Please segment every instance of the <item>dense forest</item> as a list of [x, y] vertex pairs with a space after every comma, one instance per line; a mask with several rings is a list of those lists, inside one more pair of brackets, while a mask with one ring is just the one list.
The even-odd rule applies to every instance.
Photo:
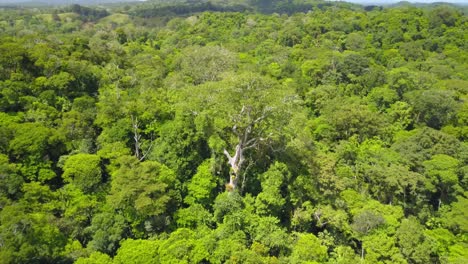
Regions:
[[69, 6], [53, 8], [4, 8], [0, 10], [0, 263], [384, 263], [468, 263], [468, 19], [462, 8], [448, 5], [373, 7], [318, 1], [251, 1], [199, 1], [131, 4], [102, 7]]

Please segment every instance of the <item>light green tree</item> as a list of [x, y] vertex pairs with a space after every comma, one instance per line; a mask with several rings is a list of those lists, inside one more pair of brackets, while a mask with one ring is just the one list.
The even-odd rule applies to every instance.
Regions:
[[291, 264], [292, 263], [323, 263], [328, 258], [327, 247], [323, 246], [318, 238], [313, 234], [296, 233], [296, 242], [292, 246], [292, 252], [289, 260]]
[[92, 154], [75, 154], [77, 155], [72, 155], [67, 158], [64, 164], [62, 177], [65, 182], [70, 183], [74, 185], [84, 192], [87, 193], [93, 192], [102, 181], [102, 176], [101, 161], [99, 156]]

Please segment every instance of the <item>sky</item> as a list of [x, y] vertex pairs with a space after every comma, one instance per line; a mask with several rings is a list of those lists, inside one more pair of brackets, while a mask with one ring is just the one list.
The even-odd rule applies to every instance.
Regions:
[[[401, 1], [399, 0], [346, 0], [346, 2], [359, 3], [368, 3], [381, 4], [396, 3]], [[441, 2], [454, 3], [463, 4], [461, 3], [467, 4], [468, 2], [468, 0], [442, 0], [438, 1], [430, 0], [407, 0], [407, 2], [416, 3], [428, 3]]]

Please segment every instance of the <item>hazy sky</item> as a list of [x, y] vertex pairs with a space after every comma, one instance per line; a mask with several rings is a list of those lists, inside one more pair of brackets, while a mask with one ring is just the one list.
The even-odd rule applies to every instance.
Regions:
[[369, 3], [378, 4], [382, 4], [397, 3], [403, 1], [409, 2], [412, 3], [432, 3], [436, 2], [438, 3], [442, 2], [449, 3], [468, 4], [468, 0], [325, 0], [328, 1], [342, 1], [356, 3], [364, 3], [368, 4]]
[[[457, 3], [468, 3], [468, 0], [444, 0], [440, 1], [428, 0], [409, 0], [406, 2], [417, 3], [431, 3], [438, 2]], [[346, 0], [346, 2], [361, 3], [396, 3], [402, 1], [400, 0]]]

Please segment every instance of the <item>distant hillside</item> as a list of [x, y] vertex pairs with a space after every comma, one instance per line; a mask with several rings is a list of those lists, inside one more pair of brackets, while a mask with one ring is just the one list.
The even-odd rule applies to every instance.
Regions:
[[390, 5], [395, 6], [408, 5], [421, 6], [437, 4], [449, 4], [464, 5], [468, 5], [468, 0], [447, 0], [443, 1], [423, 0], [399, 1], [393, 0], [348, 0], [345, 2], [348, 2], [365, 5]]
[[134, 2], [140, 2], [140, 0], [0, 0], [0, 5], [68, 5], [72, 4], [89, 5], [106, 4], [111, 3]]
[[[184, 4], [188, 5], [204, 3], [208, 3], [216, 5], [239, 5], [256, 6], [263, 10], [269, 10], [276, 6], [287, 6], [308, 5], [322, 1], [296, 1], [292, 3], [289, 1], [273, 0], [269, 1], [241, 0], [0, 0], [0, 6], [10, 5], [49, 5], [47, 6], [76, 4], [85, 5], [94, 5], [115, 3], [136, 2], [147, 2], [151, 4], [175, 5]], [[331, 0], [325, 2], [346, 2], [363, 5], [402, 5], [406, 4], [419, 5], [417, 6], [438, 3], [448, 3], [460, 5], [468, 5], [468, 0], [447, 0], [443, 1], [423, 0], [400, 1], [394, 0], [347, 0], [345, 1]]]

